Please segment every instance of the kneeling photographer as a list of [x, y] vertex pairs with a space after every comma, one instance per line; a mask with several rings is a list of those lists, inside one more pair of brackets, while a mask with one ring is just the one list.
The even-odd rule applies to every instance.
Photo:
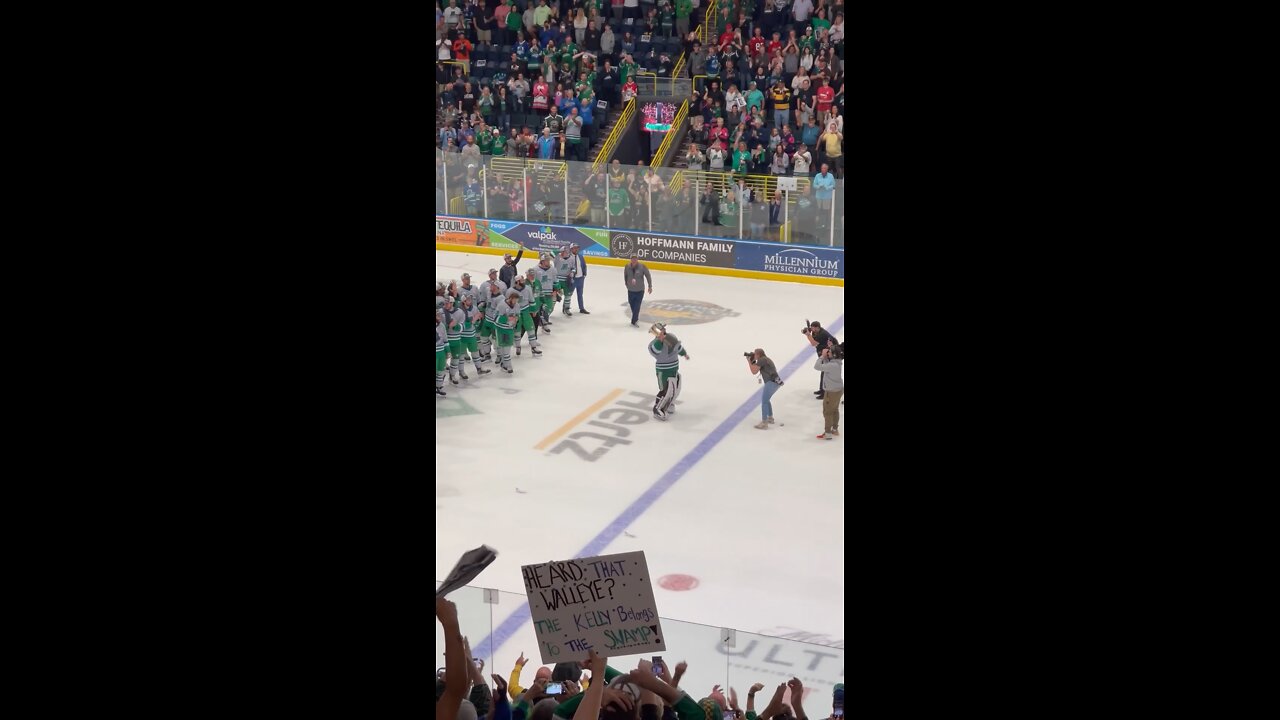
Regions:
[[[821, 327], [820, 323], [816, 321], [810, 322], [806, 319], [806, 326], [802, 331], [810, 343], [815, 349], [820, 358], [823, 349], [835, 344], [835, 339], [830, 333]], [[818, 400], [824, 399], [824, 391], [823, 380], [820, 376], [820, 385], [819, 390], [814, 393]]]
[[762, 419], [760, 423], [754, 426], [757, 429], [768, 429], [769, 424], [775, 423], [772, 413], [771, 397], [783, 384], [773, 361], [767, 357], [763, 349], [758, 348], [753, 351], [743, 353], [747, 361], [750, 372], [754, 375], [759, 374], [763, 385], [761, 399], [762, 403], [761, 407]]

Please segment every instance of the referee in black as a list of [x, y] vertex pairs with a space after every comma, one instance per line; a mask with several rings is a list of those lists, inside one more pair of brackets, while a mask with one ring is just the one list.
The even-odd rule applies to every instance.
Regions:
[[[822, 350], [830, 344], [834, 344], [834, 340], [830, 333], [821, 327], [820, 323], [816, 321], [812, 321], [805, 334], [811, 345], [815, 347], [816, 354], [820, 357]], [[819, 390], [815, 392], [816, 399], [821, 400], [826, 396], [823, 387], [823, 376], [820, 372], [820, 385]]]

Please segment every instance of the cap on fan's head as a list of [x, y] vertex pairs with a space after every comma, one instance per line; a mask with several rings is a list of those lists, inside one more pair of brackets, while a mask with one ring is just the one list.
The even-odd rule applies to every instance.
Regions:
[[461, 277], [465, 280], [471, 278], [471, 274], [464, 272]]
[[497, 274], [499, 270], [492, 268], [491, 267], [488, 271], [489, 276], [490, 275]]
[[529, 268], [528, 270], [527, 268], [525, 275], [527, 275], [531, 277], [535, 276], [535, 272], [533, 268]]

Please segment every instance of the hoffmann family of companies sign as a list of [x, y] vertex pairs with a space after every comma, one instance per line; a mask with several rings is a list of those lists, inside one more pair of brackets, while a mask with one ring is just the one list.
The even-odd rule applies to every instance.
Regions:
[[556, 252], [571, 243], [578, 243], [586, 256], [628, 258], [634, 255], [643, 260], [698, 266], [828, 278], [844, 278], [845, 249], [810, 246], [791, 246], [777, 243], [615, 230], [602, 228], [502, 221], [444, 216], [437, 216], [437, 241], [441, 243], [513, 249], [520, 243], [532, 252], [547, 251]]

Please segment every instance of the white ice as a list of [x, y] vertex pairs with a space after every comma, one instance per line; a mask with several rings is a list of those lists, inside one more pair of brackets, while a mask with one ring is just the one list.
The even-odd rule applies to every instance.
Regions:
[[[436, 581], [443, 580], [462, 552], [486, 543], [500, 556], [471, 585], [524, 595], [521, 565], [592, 555], [644, 550], [653, 579], [656, 602], [670, 641], [678, 637], [666, 619], [775, 635], [789, 628], [843, 642], [844, 449], [850, 427], [841, 408], [840, 437], [817, 439], [823, 425], [814, 352], [800, 331], [806, 318], [819, 321], [843, 340], [843, 288], [652, 270], [654, 292], [645, 296], [639, 328], [632, 327], [621, 268], [590, 263], [583, 297], [590, 315], [563, 316], [557, 302], [551, 335], [541, 334], [543, 357], [530, 356], [527, 337], [511, 376], [489, 362], [492, 373], [453, 385], [445, 380], [446, 398], [436, 398]], [[655, 321], [667, 322], [692, 358], [681, 362], [683, 386], [676, 412], [666, 423], [654, 419], [651, 410], [657, 387], [647, 328]], [[785, 384], [772, 398], [777, 425], [759, 431], [761, 386], [747, 368], [742, 352], [762, 347], [782, 372]], [[477, 286], [502, 262], [498, 256], [438, 250], [436, 279], [458, 278], [467, 271]], [[540, 662], [531, 626], [521, 628], [501, 646], [476, 652], [490, 658], [486, 672], [508, 673], [520, 651], [533, 659], [524, 683]], [[734, 315], [694, 325], [658, 312], [660, 301], [710, 302]], [[612, 437], [618, 432], [589, 424], [619, 402], [634, 403], [635, 414], [613, 412], [608, 419], [636, 422], [618, 443], [606, 448], [586, 431]], [[623, 395], [578, 422], [542, 450], [534, 447], [617, 388]], [[694, 576], [699, 586], [689, 591], [665, 590], [655, 581], [671, 573]], [[501, 603], [489, 607], [495, 628], [517, 608], [511, 596], [503, 595]], [[666, 657], [674, 662], [695, 651], [670, 645]], [[569, 439], [587, 454], [604, 451], [591, 462], [568, 448]], [[746, 403], [750, 411], [716, 433]], [[523, 272], [534, 265], [528, 252], [518, 267]]]

